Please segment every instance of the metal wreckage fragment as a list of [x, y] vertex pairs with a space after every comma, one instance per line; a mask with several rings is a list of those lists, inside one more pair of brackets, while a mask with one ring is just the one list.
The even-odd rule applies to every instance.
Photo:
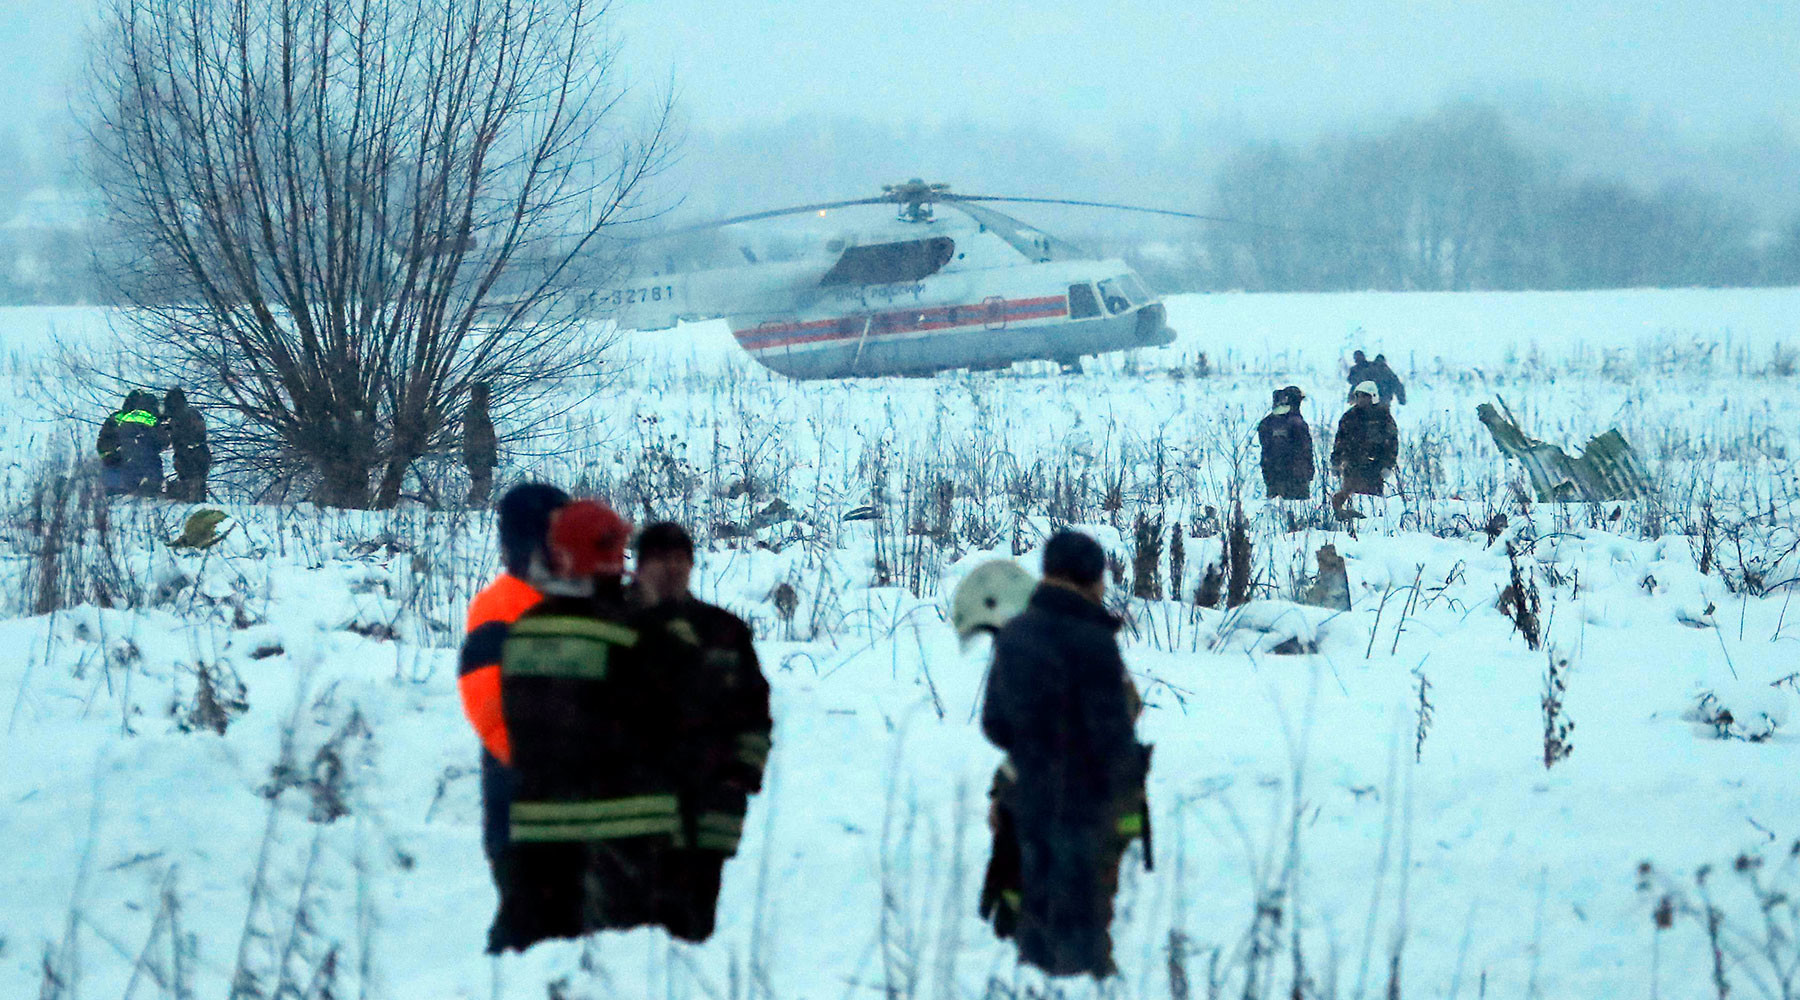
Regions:
[[1525, 436], [1512, 419], [1509, 408], [1505, 416], [1491, 404], [1482, 403], [1476, 413], [1504, 454], [1520, 462], [1529, 474], [1538, 502], [1631, 500], [1649, 494], [1650, 482], [1634, 450], [1615, 427], [1591, 439], [1579, 455], [1572, 458], [1560, 447]]

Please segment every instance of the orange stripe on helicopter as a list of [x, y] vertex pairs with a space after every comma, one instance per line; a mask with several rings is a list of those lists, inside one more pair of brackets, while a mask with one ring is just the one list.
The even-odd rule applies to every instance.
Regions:
[[[989, 305], [984, 303], [874, 313], [870, 316], [848, 316], [808, 321], [766, 324], [752, 329], [734, 332], [734, 337], [748, 350], [756, 351], [780, 347], [840, 340], [857, 340], [863, 338], [866, 321], [868, 336], [873, 337], [971, 327], [984, 327], [990, 322]], [[1067, 315], [1066, 296], [1048, 296], [1035, 298], [1003, 301], [1007, 323]]]

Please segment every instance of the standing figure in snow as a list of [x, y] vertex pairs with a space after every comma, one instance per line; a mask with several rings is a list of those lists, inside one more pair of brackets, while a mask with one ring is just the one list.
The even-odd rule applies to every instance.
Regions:
[[731, 612], [696, 599], [689, 588], [694, 562], [693, 540], [679, 524], [659, 521], [644, 528], [636, 541], [635, 603], [639, 606], [631, 624], [644, 636], [657, 637], [674, 658], [656, 666], [677, 696], [674, 753], [683, 828], [682, 843], [663, 859], [657, 918], [675, 938], [698, 942], [712, 936], [723, 865], [737, 852], [750, 796], [760, 791], [771, 744], [770, 689], [758, 663], [749, 626]]
[[1354, 396], [1354, 388], [1362, 383], [1373, 379], [1375, 372], [1374, 363], [1368, 360], [1363, 350], [1355, 350], [1353, 356], [1353, 360], [1346, 377], [1348, 385], [1352, 388], [1351, 398]]
[[1332, 452], [1332, 465], [1341, 478], [1341, 487], [1333, 497], [1333, 506], [1340, 509], [1351, 494], [1378, 496], [1384, 495], [1384, 477], [1397, 463], [1398, 449], [1397, 427], [1388, 409], [1377, 402], [1378, 388], [1373, 381], [1365, 381], [1354, 388], [1352, 405], [1340, 419]]
[[1114, 971], [1110, 927], [1119, 866], [1129, 840], [1145, 834], [1144, 784], [1150, 752], [1135, 739], [1135, 719], [1139, 706], [1114, 637], [1121, 622], [1103, 608], [1105, 555], [1096, 541], [1079, 533], [1060, 531], [1047, 542], [1043, 557], [1044, 581], [1032, 592], [1027, 609], [998, 630], [982, 715], [983, 733], [1006, 754], [1015, 779], [1001, 787], [994, 812], [1010, 817], [1018, 850], [1019, 882], [1015, 932], [1021, 960], [1052, 975], [1110, 976]]
[[1374, 382], [1378, 389], [1378, 402], [1385, 407], [1395, 403], [1405, 406], [1406, 400], [1404, 385], [1386, 360], [1384, 354], [1378, 354], [1370, 364], [1367, 379]]
[[166, 495], [172, 499], [193, 503], [204, 502], [206, 494], [206, 481], [211, 467], [211, 457], [204, 420], [196, 409], [190, 406], [182, 389], [174, 386], [165, 393], [161, 424], [165, 429], [172, 451], [172, 463], [175, 477], [165, 488]]
[[470, 400], [463, 419], [463, 458], [472, 483], [466, 502], [471, 506], [483, 506], [488, 503], [492, 488], [494, 470], [497, 465], [497, 437], [489, 412], [490, 390], [487, 382], [473, 384], [470, 391]]
[[656, 911], [664, 858], [683, 836], [675, 770], [676, 696], [665, 668], [671, 657], [660, 637], [638, 631], [630, 622], [621, 578], [631, 525], [608, 507], [594, 500], [575, 500], [554, 513], [549, 534], [549, 564], [534, 563], [530, 581], [545, 597], [512, 625], [501, 658], [504, 713], [516, 782], [510, 811], [508, 859], [495, 930], [498, 948], [523, 950], [542, 940], [579, 937], [594, 930], [628, 929], [660, 922]]
[[[483, 810], [483, 846], [498, 890], [505, 885], [508, 865], [509, 817], [515, 779], [501, 693], [501, 656], [511, 628], [518, 618], [542, 599], [538, 590], [528, 581], [534, 565], [547, 565], [546, 540], [552, 514], [570, 501], [566, 492], [544, 483], [526, 483], [509, 490], [499, 503], [498, 530], [504, 571], [471, 601], [467, 616], [467, 635], [461, 651], [458, 684], [464, 710], [481, 744], [480, 767]], [[489, 936], [488, 951], [497, 953], [508, 936], [497, 921]]]
[[1261, 448], [1261, 468], [1268, 495], [1271, 499], [1307, 499], [1314, 473], [1314, 453], [1310, 429], [1299, 410], [1304, 394], [1298, 387], [1291, 385], [1273, 392], [1273, 410], [1258, 424], [1258, 435]]
[[132, 390], [127, 396], [121, 409], [108, 416], [103, 423], [97, 439], [97, 448], [102, 464], [102, 484], [107, 495], [159, 496], [162, 490], [163, 470], [161, 452], [167, 445], [164, 430], [159, 424], [158, 406], [154, 395], [144, 390]]

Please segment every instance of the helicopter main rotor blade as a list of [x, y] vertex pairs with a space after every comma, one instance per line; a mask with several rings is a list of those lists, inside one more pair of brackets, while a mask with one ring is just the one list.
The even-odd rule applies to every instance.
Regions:
[[1153, 207], [1115, 203], [1049, 198], [979, 195], [948, 195], [941, 200], [1058, 205], [1133, 212], [1202, 221], [1297, 235], [1313, 235], [1353, 243], [1364, 242], [1349, 234], [1333, 231], [1255, 222], [1227, 217]]
[[704, 223], [681, 227], [656, 234], [649, 238], [660, 238], [719, 228], [736, 224], [794, 215], [808, 214], [846, 207], [876, 204], [892, 203], [893, 199], [887, 196], [880, 196], [820, 203], [758, 212], [729, 217]]

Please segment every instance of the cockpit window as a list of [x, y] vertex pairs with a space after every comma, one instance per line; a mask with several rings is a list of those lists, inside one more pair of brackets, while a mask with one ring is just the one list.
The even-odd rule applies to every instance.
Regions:
[[1076, 320], [1096, 317], [1101, 314], [1100, 306], [1091, 285], [1083, 283], [1069, 286], [1068, 295], [1069, 317]]
[[1134, 305], [1141, 305], [1150, 302], [1152, 297], [1140, 280], [1137, 275], [1129, 273], [1118, 279], [1127, 296]]
[[1116, 314], [1123, 312], [1130, 308], [1131, 302], [1124, 293], [1118, 279], [1110, 279], [1099, 282], [1100, 295], [1109, 313]]

